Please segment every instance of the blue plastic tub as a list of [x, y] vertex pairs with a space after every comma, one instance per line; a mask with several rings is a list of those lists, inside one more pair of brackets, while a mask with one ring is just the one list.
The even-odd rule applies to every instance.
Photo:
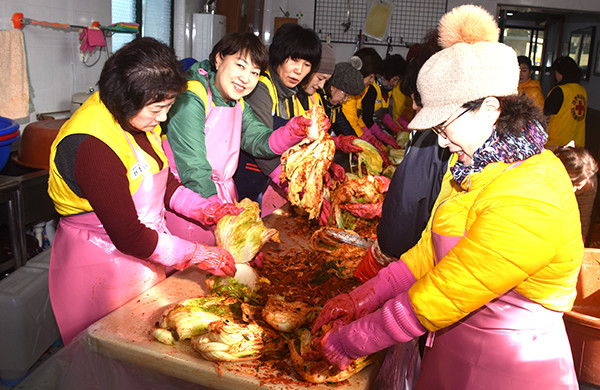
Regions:
[[19, 128], [19, 124], [15, 121], [11, 119], [4, 117], [0, 117], [0, 135], [2, 135], [10, 133], [15, 131]]
[[19, 139], [19, 136], [15, 136], [17, 137], [12, 138], [2, 141], [0, 141], [0, 169], [1, 171], [4, 167], [10, 155], [11, 151], [11, 147], [12, 143]]

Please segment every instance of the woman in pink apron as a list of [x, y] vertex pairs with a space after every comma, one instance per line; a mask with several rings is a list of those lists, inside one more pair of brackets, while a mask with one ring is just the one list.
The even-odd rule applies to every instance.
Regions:
[[[547, 139], [543, 115], [531, 100], [517, 95], [518, 69], [515, 51], [497, 41], [498, 29], [492, 16], [478, 6], [466, 5], [454, 9], [442, 18], [439, 29], [443, 50], [433, 55], [422, 67], [417, 82], [423, 105], [409, 126], [418, 130], [432, 128], [438, 135], [438, 143], [457, 155], [459, 161], [450, 168], [455, 186], [437, 208], [430, 225], [416, 245], [351, 293], [338, 296], [327, 302], [314, 325], [313, 331], [332, 321], [335, 327], [317, 343], [328, 362], [345, 369], [352, 360], [400, 343], [405, 343], [430, 331], [415, 389], [578, 389], [570, 348], [562, 318], [563, 312], [571, 309], [576, 293], [575, 287], [583, 250], [577, 204], [568, 175], [559, 160], [543, 147]], [[457, 27], [479, 25], [475, 33]]]
[[93, 94], [61, 129], [51, 148], [49, 193], [61, 217], [52, 248], [49, 276], [50, 300], [65, 345], [86, 327], [164, 279], [166, 266], [181, 269], [193, 265], [217, 275], [232, 275], [236, 272], [233, 258], [226, 250], [180, 239], [170, 234], [165, 225], [165, 207], [207, 224], [215, 224], [223, 215], [242, 211], [233, 205], [208, 201], [182, 186], [168, 170], [166, 157], [161, 148], [159, 123], [163, 121], [176, 96], [185, 88], [185, 79], [181, 72], [173, 50], [152, 38], [141, 38], [133, 41], [112, 55], [104, 65], [99, 82], [100, 92]]
[[[216, 44], [207, 60], [195, 64], [188, 70], [188, 89], [179, 96], [169, 114], [167, 137], [163, 142], [171, 169], [186, 187], [208, 199], [224, 202], [232, 202], [238, 199], [233, 177], [238, 165], [240, 149], [258, 157], [276, 157], [304, 138], [309, 120], [302, 117], [296, 117], [274, 132], [255, 117], [250, 106], [245, 104], [243, 97], [249, 94], [256, 87], [261, 72], [267, 68], [268, 54], [260, 39], [250, 33], [233, 33], [227, 35]], [[212, 227], [167, 212], [167, 228], [179, 237], [212, 245], [215, 241]]]

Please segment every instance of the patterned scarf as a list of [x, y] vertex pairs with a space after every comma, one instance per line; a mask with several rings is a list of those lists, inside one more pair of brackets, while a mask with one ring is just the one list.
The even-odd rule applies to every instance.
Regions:
[[459, 161], [453, 166], [450, 169], [455, 181], [460, 185], [470, 174], [480, 172], [489, 164], [495, 162], [499, 162], [512, 163], [518, 161], [524, 160], [543, 151], [548, 136], [539, 123], [529, 123], [526, 129], [522, 129], [522, 135], [518, 137], [510, 134], [500, 137], [495, 129], [489, 139], [478, 149], [474, 153], [471, 165], [466, 165]]

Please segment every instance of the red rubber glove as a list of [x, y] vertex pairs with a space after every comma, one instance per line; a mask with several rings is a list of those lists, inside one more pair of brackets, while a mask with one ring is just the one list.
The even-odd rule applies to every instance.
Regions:
[[306, 136], [309, 127], [312, 123], [312, 120], [301, 115], [299, 115], [290, 119], [284, 127], [294, 136]]
[[333, 161], [330, 165], [328, 172], [331, 174], [331, 178], [336, 181], [341, 183], [345, 180], [346, 174], [345, 169], [340, 165], [334, 162]]
[[209, 246], [197, 243], [196, 245], [196, 249], [193, 256], [188, 265], [194, 265], [212, 274], [219, 276], [234, 276], [236, 272], [235, 262], [232, 256], [226, 249], [214, 246]]
[[324, 198], [321, 206], [321, 210], [319, 218], [319, 225], [325, 226], [329, 225], [331, 213], [331, 204], [329, 200]]
[[374, 258], [373, 250], [374, 244], [367, 250], [363, 258], [354, 271], [354, 275], [360, 282], [364, 283], [377, 275], [377, 273], [385, 266]]
[[351, 214], [357, 217], [365, 219], [372, 219], [376, 217], [381, 217], [382, 213], [382, 202], [371, 204], [363, 204], [359, 203], [353, 204], [341, 204], [339, 208], [346, 210]]
[[319, 314], [311, 330], [314, 335], [322, 326], [331, 322], [334, 322], [334, 327], [338, 327], [349, 323], [356, 319], [356, 308], [353, 300], [349, 294], [340, 294], [328, 300]]
[[339, 135], [333, 138], [336, 148], [345, 153], [359, 153], [363, 151], [362, 147], [353, 144], [352, 141], [358, 137], [351, 135]]

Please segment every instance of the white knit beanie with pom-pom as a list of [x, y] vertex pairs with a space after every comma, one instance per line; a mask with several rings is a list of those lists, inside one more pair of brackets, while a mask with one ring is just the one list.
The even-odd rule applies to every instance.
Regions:
[[517, 56], [514, 50], [508, 46], [498, 42], [499, 29], [492, 15], [479, 6], [471, 5], [464, 5], [453, 9], [441, 18], [438, 28], [440, 45], [443, 49], [431, 57], [420, 70], [417, 81], [417, 88], [420, 93], [423, 107], [409, 124], [409, 128], [418, 130], [427, 129], [444, 122], [465, 103], [490, 96], [500, 97], [516, 94], [519, 76]]

